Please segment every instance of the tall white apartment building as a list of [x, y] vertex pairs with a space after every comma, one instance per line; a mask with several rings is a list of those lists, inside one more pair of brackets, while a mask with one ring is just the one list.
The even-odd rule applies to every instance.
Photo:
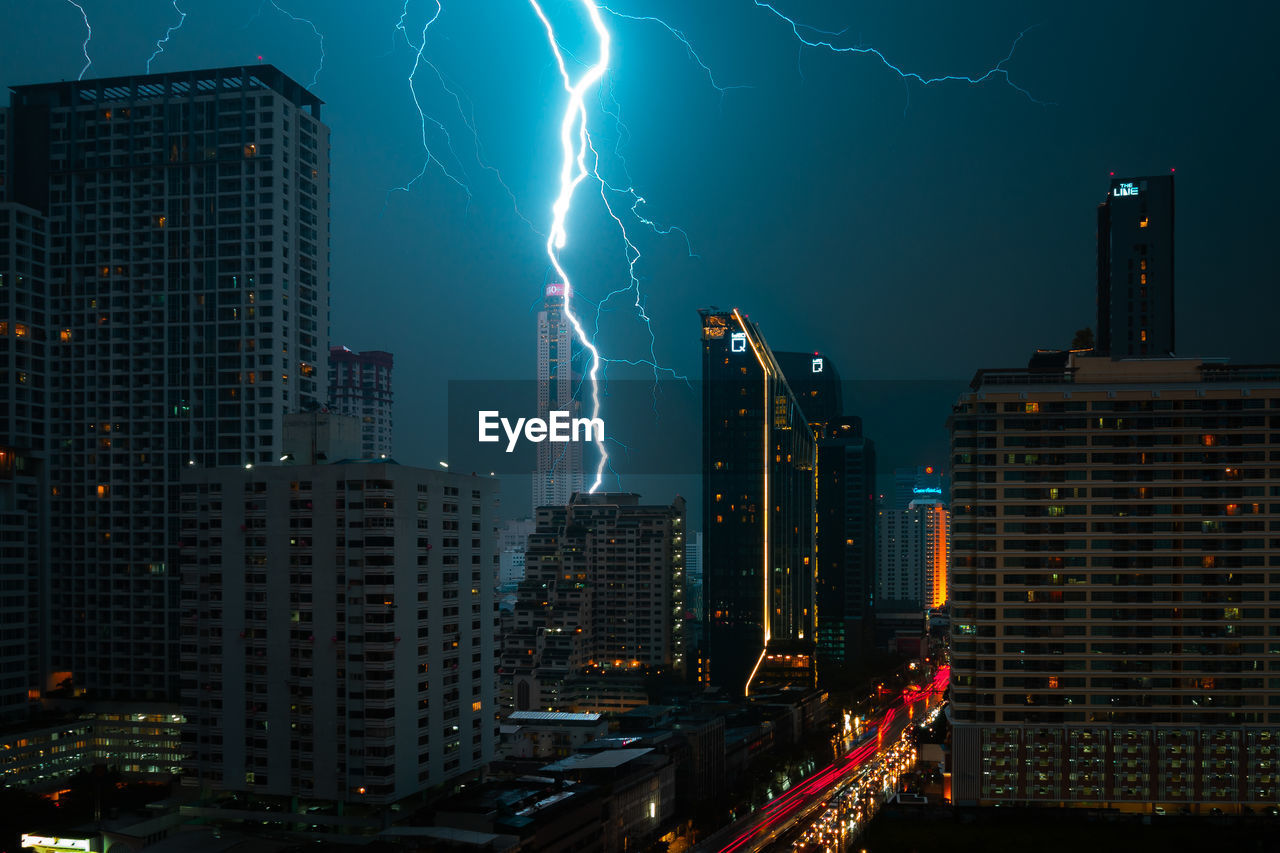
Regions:
[[[538, 314], [537, 369], [537, 402], [538, 416], [547, 420], [549, 411], [569, 411], [577, 417], [578, 405], [574, 398], [574, 383], [572, 367], [573, 334], [565, 312], [566, 287], [562, 284], [551, 284], [546, 286], [542, 310]], [[574, 494], [584, 489], [582, 445], [579, 441], [562, 443], [544, 442], [537, 444], [537, 466], [532, 485], [532, 506], [534, 510], [542, 506], [566, 506]]]
[[47, 220], [43, 424], [48, 441], [49, 535], [47, 613], [57, 614], [58, 630], [50, 635], [50, 667], [94, 699], [173, 700], [178, 694], [180, 476], [186, 471], [276, 461], [283, 415], [323, 402], [328, 336], [329, 250], [329, 131], [320, 121], [320, 101], [275, 68], [259, 66], [16, 86], [5, 119], [1, 185], [8, 200], [42, 213]]
[[876, 596], [877, 607], [900, 611], [907, 609], [922, 611], [941, 606], [947, 601], [947, 575], [951, 558], [950, 512], [939, 499], [919, 496], [903, 509], [895, 508], [885, 500], [880, 501], [877, 535], [878, 549]]
[[358, 417], [361, 425], [363, 458], [374, 459], [392, 457], [392, 395], [391, 378], [394, 354], [383, 351], [355, 352], [344, 346], [331, 346], [329, 352], [329, 401], [332, 408], [341, 414]]
[[496, 705], [495, 518], [498, 490], [495, 480], [377, 462], [189, 470], [182, 486], [182, 706], [188, 721], [186, 783], [215, 790], [385, 805], [475, 771], [492, 758], [497, 738]]

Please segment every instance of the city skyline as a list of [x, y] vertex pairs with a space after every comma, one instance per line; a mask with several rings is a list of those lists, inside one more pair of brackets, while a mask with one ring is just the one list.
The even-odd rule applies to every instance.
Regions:
[[[1195, 17], [1195, 50], [1179, 34], [1191, 30], [1187, 6], [1134, 6], [1097, 18], [1084, 7], [970, 14], [940, 10], [909, 32], [889, 14], [866, 12], [859, 22], [837, 7], [813, 7], [814, 24], [835, 30], [847, 24], [909, 66], [969, 68], [1004, 56], [1013, 37], [1033, 23], [1012, 61], [1018, 82], [1051, 107], [1036, 105], [1002, 83], [909, 87], [875, 61], [805, 49], [798, 70], [793, 42], [754, 8], [654, 9], [675, 20], [723, 82], [755, 86], [717, 94], [668, 32], [623, 19], [613, 21], [619, 43], [632, 46], [614, 82], [636, 139], [627, 161], [646, 170], [651, 212], [686, 229], [699, 260], [671, 241], [652, 240], [642, 261], [659, 360], [690, 376], [698, 363], [681, 330], [694, 308], [733, 300], [776, 318], [770, 337], [783, 349], [815, 343], [841, 365], [847, 378], [964, 380], [966, 371], [929, 357], [932, 348], [972, 351], [974, 361], [991, 365], [1039, 346], [1063, 346], [1094, 319], [1094, 207], [1107, 190], [1108, 174], [1160, 174], [1176, 167], [1180, 179], [1179, 314], [1204, 318], [1178, 340], [1182, 352], [1265, 361], [1262, 318], [1271, 311], [1240, 311], [1243, 291], [1219, 291], [1218, 280], [1249, 281], [1244, 251], [1273, 219], [1260, 205], [1276, 179], [1257, 167], [1253, 192], [1229, 196], [1242, 213], [1230, 223], [1212, 214], [1223, 187], [1217, 173], [1244, 127], [1275, 120], [1249, 108], [1262, 94], [1247, 42], [1266, 27], [1239, 32], [1222, 19]], [[346, 282], [383, 281], [384, 311], [349, 289], [335, 290], [335, 341], [396, 352], [403, 380], [397, 427], [421, 439], [398, 454], [407, 462], [432, 465], [444, 438], [431, 411], [433, 365], [484, 330], [495, 344], [474, 350], [456, 369], [475, 378], [528, 376], [522, 331], [546, 269], [539, 237], [522, 222], [494, 176], [470, 162], [475, 203], [433, 171], [409, 193], [386, 194], [419, 172], [418, 121], [405, 81], [413, 56], [394, 28], [397, 10], [345, 19], [323, 4], [312, 11], [326, 39], [327, 64], [313, 87], [338, 121], [333, 141], [349, 172], [334, 188], [335, 203], [350, 212], [334, 232], [335, 277]], [[522, 212], [531, 217], [549, 195], [545, 135], [523, 154], [503, 137], [508, 122], [533, 127], [546, 116], [522, 106], [554, 98], [554, 79], [538, 75], [546, 49], [517, 18], [500, 32], [512, 62], [534, 69], [519, 85], [468, 60], [464, 44], [484, 36], [484, 7], [446, 7], [428, 56], [456, 78], [474, 107], [485, 160], [501, 168]], [[312, 80], [318, 56], [314, 33], [270, 8], [255, 17], [255, 3], [238, 14], [195, 8], [152, 64], [157, 71], [273, 60], [303, 84]], [[653, 96], [640, 91], [647, 55], [672, 59], [660, 72], [684, 93], [671, 103], [692, 147], [673, 163], [706, 164], [749, 124], [776, 113], [775, 128], [714, 169], [653, 170]], [[83, 25], [73, 7], [13, 10], [13, 34], [38, 27], [65, 41], [64, 50], [32, 54], [15, 45], [0, 60], [0, 85], [74, 78], [82, 66]], [[136, 20], [88, 9], [95, 31], [88, 76], [139, 72], [172, 21], [171, 7], [136, 4]], [[816, 303], [838, 304], [851, 283], [872, 313], [901, 318], [890, 325], [856, 319], [858, 335], [838, 333], [833, 313], [808, 330], [775, 283], [794, 276], [806, 280]], [[812, 165], [758, 182], [747, 210], [721, 218], [723, 204], [741, 199], [740, 164], [785, 153]], [[597, 297], [617, 285], [612, 237], [583, 258], [605, 271]], [[429, 112], [449, 119], [450, 103], [422, 85]], [[776, 246], [750, 265], [738, 261], [737, 245]], [[716, 33], [722, 28], [756, 49], [754, 64]], [[477, 319], [437, 325], [424, 337], [417, 318], [427, 315]], [[821, 227], [797, 234], [802, 221], [835, 222], [847, 217], [855, 230]], [[1192, 110], [1169, 110], [1165, 94], [1182, 86]], [[1139, 43], [1111, 49], [1110, 33], [1144, 31]], [[819, 146], [824, 138], [852, 139], [849, 157]], [[648, 342], [621, 337], [622, 355], [643, 355]], [[857, 92], [852, 109], [830, 110], [830, 96]], [[992, 287], [994, 311], [963, 294]], [[1231, 63], [1209, 62], [1229, 34]], [[925, 294], [934, 311], [916, 312], [908, 293]], [[603, 238], [602, 225], [589, 210], [581, 227]], [[1245, 291], [1268, 307], [1278, 295], [1256, 287]], [[1103, 58], [1102, 66], [1081, 68], [1075, 51]], [[911, 251], [923, 226], [934, 252]], [[474, 146], [455, 120], [462, 157]], [[948, 144], [933, 143], [933, 127], [949, 127]], [[987, 258], [995, 252], [1009, 258], [993, 275]], [[896, 234], [877, 222], [917, 223]], [[371, 161], [367, 153], [384, 144], [391, 156]], [[990, 322], [1000, 334], [972, 334]], [[818, 186], [815, 202], [797, 193]], [[673, 194], [671, 176], [688, 184]]]
[[[275, 1], [164, 10], [132, 0], [111, 11], [73, 2], [5, 14], [24, 33], [84, 30], [63, 80], [44, 51], [0, 59], [0, 508], [0, 789], [0, 841], [34, 853], [103, 853], [121, 836], [166, 853], [186, 830], [218, 843], [332, 832], [401, 850], [541, 848], [739, 853], [883, 846], [872, 819], [886, 803], [950, 821], [906, 819], [920, 847], [1047, 809], [1087, 830], [1084, 808], [1139, 826], [1150, 843], [1173, 823], [1266, 831], [1280, 814], [1280, 614], [1280, 537], [1280, 450], [1280, 364], [1269, 325], [1280, 293], [1256, 246], [1268, 244], [1280, 182], [1247, 147], [1280, 131], [1262, 76], [1270, 9], [1247, 21], [1151, 3], [1092, 16], [1087, 8], [871, 10], [843, 30], [844, 3], [820, 0], [797, 12], [771, 0], [657, 1], [626, 9], [590, 0], [404, 4], [343, 14], [327, 0], [298, 14]], [[142, 822], [118, 814], [117, 803], [137, 795]]]

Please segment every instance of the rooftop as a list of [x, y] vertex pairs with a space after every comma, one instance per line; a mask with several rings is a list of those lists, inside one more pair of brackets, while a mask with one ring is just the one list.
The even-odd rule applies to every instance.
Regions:
[[295, 105], [309, 110], [312, 116], [319, 119], [322, 101], [272, 64], [112, 77], [12, 86], [11, 105], [44, 105], [52, 107], [67, 107], [112, 102], [134, 102], [166, 97], [185, 97], [248, 89], [268, 89], [288, 99]]

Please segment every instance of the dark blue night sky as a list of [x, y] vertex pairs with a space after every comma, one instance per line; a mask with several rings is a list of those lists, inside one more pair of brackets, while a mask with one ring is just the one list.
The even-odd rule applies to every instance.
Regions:
[[[751, 0], [614, 0], [619, 13], [660, 16], [686, 34], [722, 85], [750, 87], [717, 92], [677, 39], [654, 23], [607, 17], [616, 44], [608, 96], [591, 99], [604, 174], [625, 187], [619, 152], [653, 220], [683, 227], [692, 244], [632, 229], [643, 255], [638, 267], [661, 361], [696, 379], [700, 352], [696, 308], [739, 306], [756, 320], [775, 349], [822, 349], [849, 380], [951, 380], [956, 392], [978, 367], [1022, 364], [1034, 347], [1066, 346], [1076, 328], [1094, 324], [1095, 206], [1105, 194], [1109, 174], [1161, 174], [1178, 169], [1177, 306], [1181, 355], [1228, 355], [1240, 361], [1278, 361], [1271, 329], [1280, 304], [1272, 255], [1277, 214], [1274, 36], [1279, 15], [1272, 4], [1104, 3], [784, 2], [779, 8], [824, 30], [845, 31], [836, 44], [874, 46], [898, 66], [925, 75], [980, 75], [1004, 57], [1020, 32], [1032, 25], [1005, 68], [1035, 102], [996, 77], [980, 85], [908, 83], [874, 57], [801, 48], [787, 25]], [[404, 3], [278, 0], [324, 32], [325, 65], [314, 88], [333, 133], [332, 341], [360, 349], [389, 349], [396, 355], [396, 454], [400, 461], [433, 464], [442, 454], [446, 379], [532, 378], [535, 303], [548, 270], [543, 245], [558, 162], [556, 130], [564, 93], [537, 19], [525, 0], [447, 0], [424, 51], [473, 111], [481, 157], [500, 171], [516, 202], [477, 159], [477, 144], [429, 67], [418, 71], [418, 98], [452, 135], [453, 155], [433, 128], [431, 149], [468, 178], [472, 198], [433, 167], [408, 192], [390, 193], [422, 168], [419, 119], [407, 85], [415, 54], [395, 28]], [[304, 84], [316, 73], [320, 46], [310, 28], [260, 0], [178, 0], [188, 17], [153, 63], [154, 71], [271, 62]], [[83, 21], [70, 1], [0, 4], [0, 84], [75, 79], [82, 66]], [[93, 29], [88, 77], [139, 73], [177, 14], [169, 1], [82, 0]], [[597, 189], [582, 186], [571, 222], [569, 261], [581, 294], [598, 297], [627, 282], [623, 245], [601, 210]], [[943, 402], [935, 417], [862, 411], [882, 448], [881, 469], [913, 463], [943, 447], [948, 384], [920, 390]], [[611, 356], [647, 358], [649, 339], [628, 298], [616, 298], [603, 318], [601, 340]], [[570, 51], [589, 54], [576, 2], [546, 0]], [[436, 3], [411, 0], [404, 21], [415, 41]], [[621, 139], [602, 104], [626, 121]], [[893, 399], [912, 400], [911, 385]]]

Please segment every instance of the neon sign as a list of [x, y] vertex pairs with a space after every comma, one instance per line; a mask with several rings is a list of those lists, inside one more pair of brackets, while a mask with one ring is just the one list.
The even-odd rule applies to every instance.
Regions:
[[913, 494], [934, 494], [941, 495], [943, 490], [939, 487], [913, 487]]
[[812, 358], [812, 372], [816, 374], [824, 372], [824, 358]]
[[1139, 187], [1130, 182], [1124, 182], [1117, 187], [1113, 188], [1112, 192], [1113, 196], [1118, 197], [1136, 196], [1139, 195]]
[[745, 332], [735, 332], [731, 334], [731, 351], [736, 353], [739, 352], [745, 352], [746, 346], [746, 336]]

